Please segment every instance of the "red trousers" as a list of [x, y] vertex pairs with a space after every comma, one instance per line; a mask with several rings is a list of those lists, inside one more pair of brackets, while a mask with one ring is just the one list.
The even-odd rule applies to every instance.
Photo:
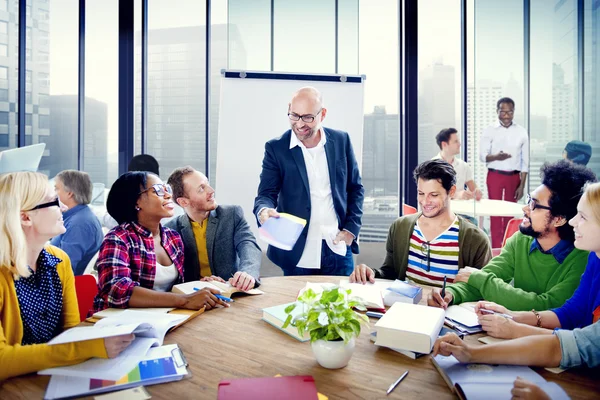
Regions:
[[[488, 194], [490, 199], [516, 202], [514, 195], [520, 183], [520, 173], [516, 173], [509, 175], [496, 171], [488, 170], [487, 181]], [[507, 224], [514, 217], [491, 217], [491, 222], [490, 226], [492, 242], [492, 248], [500, 248], [503, 240]]]

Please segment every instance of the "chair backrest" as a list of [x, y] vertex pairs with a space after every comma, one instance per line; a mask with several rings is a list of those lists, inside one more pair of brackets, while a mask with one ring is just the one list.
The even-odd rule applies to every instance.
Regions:
[[507, 241], [512, 235], [518, 231], [519, 231], [519, 227], [522, 220], [523, 219], [516, 218], [512, 218], [507, 225], [505, 232], [504, 238], [502, 243], [502, 247], [504, 247]]
[[92, 308], [94, 299], [98, 291], [96, 279], [93, 275], [89, 275], [85, 275], [75, 276], [75, 286], [77, 297], [80, 316], [80, 321], [84, 321], [86, 319], [88, 311]]
[[407, 204], [403, 204], [403, 215], [406, 215], [415, 214], [419, 211], [416, 208], [411, 206]]

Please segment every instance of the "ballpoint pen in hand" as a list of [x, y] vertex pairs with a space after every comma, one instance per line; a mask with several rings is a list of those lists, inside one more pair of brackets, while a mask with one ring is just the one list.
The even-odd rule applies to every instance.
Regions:
[[447, 279], [445, 275], [443, 281], [443, 286], [440, 294], [443, 300], [445, 296], [446, 282]]
[[386, 393], [386, 395], [389, 395], [403, 379], [407, 376], [409, 371], [408, 370], [398, 378], [395, 382], [391, 384]]

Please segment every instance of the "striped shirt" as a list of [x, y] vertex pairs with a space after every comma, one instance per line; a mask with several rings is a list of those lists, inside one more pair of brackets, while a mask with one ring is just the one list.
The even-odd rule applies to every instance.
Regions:
[[447, 283], [452, 283], [458, 271], [459, 241], [459, 222], [457, 217], [454, 221], [447, 229], [434, 239], [428, 242], [420, 230], [417, 219], [410, 241], [408, 260], [407, 277], [417, 283], [427, 285], [442, 287], [444, 275], [447, 279]]

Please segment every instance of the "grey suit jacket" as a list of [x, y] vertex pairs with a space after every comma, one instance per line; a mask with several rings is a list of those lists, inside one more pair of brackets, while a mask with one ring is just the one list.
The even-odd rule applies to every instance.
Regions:
[[[210, 212], [207, 222], [206, 238], [209, 263], [212, 274], [227, 280], [237, 271], [243, 271], [254, 277], [258, 287], [262, 253], [246, 221], [241, 207], [234, 205], [223, 205]], [[195, 238], [189, 217], [185, 214], [166, 222], [165, 226], [175, 230], [181, 235], [184, 243], [184, 282], [200, 280], [200, 266]]]

